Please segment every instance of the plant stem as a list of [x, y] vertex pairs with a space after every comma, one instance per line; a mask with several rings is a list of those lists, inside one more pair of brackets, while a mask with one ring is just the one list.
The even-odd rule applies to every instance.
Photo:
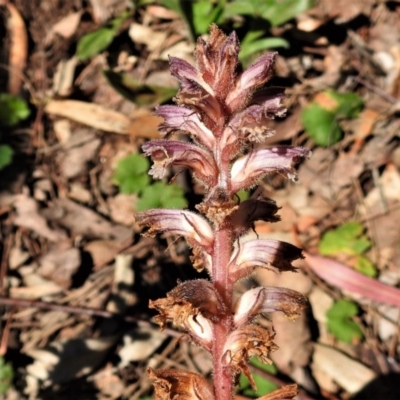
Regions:
[[[233, 327], [232, 317], [229, 311], [219, 322], [215, 323], [214, 328], [213, 362], [214, 378], [214, 390], [216, 400], [232, 400], [233, 396], [233, 382], [232, 374], [229, 368], [224, 368], [222, 360], [224, 347], [227, 338]], [[231, 310], [233, 288], [229, 278], [229, 270], [228, 268], [232, 250], [231, 237], [231, 232], [227, 229], [223, 229], [216, 232], [214, 244], [213, 259], [212, 263], [213, 267], [213, 282], [215, 287], [223, 298], [228, 310]]]

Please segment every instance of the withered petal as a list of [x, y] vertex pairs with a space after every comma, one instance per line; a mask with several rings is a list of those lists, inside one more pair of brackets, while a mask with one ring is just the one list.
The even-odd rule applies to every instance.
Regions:
[[151, 380], [154, 380], [155, 395], [154, 400], [213, 400], [214, 398], [213, 389], [204, 378], [197, 374], [192, 372], [175, 369], [164, 369], [155, 370], [149, 367], [147, 371]]
[[202, 279], [193, 280], [185, 281], [168, 293], [168, 294], [177, 298], [181, 298], [191, 303], [196, 308], [207, 318], [213, 321], [219, 320], [227, 311], [222, 299], [212, 283], [212, 282]]
[[161, 314], [154, 318], [163, 330], [167, 322], [171, 321], [174, 325], [179, 326], [187, 331], [195, 341], [207, 349], [211, 348], [213, 337], [213, 332], [212, 321], [218, 321], [222, 315], [226, 313], [226, 307], [211, 282], [204, 280], [191, 280], [181, 284], [168, 293], [166, 298], [150, 301], [149, 308], [154, 308]]
[[194, 144], [182, 141], [164, 140], [153, 140], [144, 144], [142, 148], [145, 154], [151, 157], [154, 163], [149, 173], [156, 179], [162, 179], [168, 167], [172, 165], [178, 165], [186, 167], [192, 171], [194, 176], [208, 186], [215, 185], [218, 171], [213, 158], [211, 154], [207, 151]]
[[237, 209], [231, 214], [230, 219], [233, 232], [235, 237], [238, 237], [248, 232], [249, 229], [253, 228], [255, 221], [262, 220], [268, 222], [276, 222], [280, 221], [280, 217], [276, 215], [279, 210], [279, 208], [272, 199], [264, 198], [250, 198], [240, 203]]
[[232, 193], [236, 193], [238, 190], [247, 189], [253, 186], [268, 173], [277, 172], [294, 181], [298, 178], [296, 172], [293, 168], [293, 164], [297, 162], [302, 158], [311, 156], [311, 151], [307, 148], [287, 146], [279, 146], [271, 148], [258, 150], [250, 153], [240, 158], [234, 162], [231, 169], [232, 189]]
[[198, 247], [211, 254], [213, 244], [214, 236], [212, 228], [204, 218], [192, 212], [183, 210], [173, 209], [153, 209], [136, 214], [136, 220], [139, 225], [149, 227], [147, 234], [150, 236], [158, 232], [168, 232], [170, 233], [184, 236], [189, 244], [194, 247]]
[[274, 351], [278, 348], [272, 341], [275, 335], [276, 334], [257, 325], [246, 325], [238, 328], [230, 333], [224, 346], [223, 357], [223, 363], [228, 367], [230, 367], [235, 374], [241, 372], [245, 374], [254, 389], [256, 390], [256, 386], [248, 367], [248, 362], [251, 357], [256, 356], [262, 363], [273, 363], [268, 357], [270, 352]]
[[244, 293], [235, 306], [236, 309], [234, 317], [234, 322], [236, 326], [240, 326], [246, 324], [260, 314], [265, 313], [279, 311], [284, 313], [290, 319], [297, 317], [303, 309], [307, 306], [308, 302], [306, 297], [297, 291], [281, 287], [258, 287], [249, 290]]
[[298, 388], [296, 384], [292, 384], [290, 385], [286, 385], [267, 394], [256, 399], [257, 400], [288, 400], [292, 399], [296, 396], [297, 396], [299, 392]]
[[277, 240], [269, 239], [259, 239], [257, 240], [251, 240], [240, 244], [236, 249], [229, 267], [231, 278], [234, 282], [251, 274], [255, 268], [260, 267], [270, 269], [276, 272], [289, 271], [296, 271], [296, 268], [292, 266], [291, 262], [297, 259], [303, 258], [301, 249], [289, 243]]

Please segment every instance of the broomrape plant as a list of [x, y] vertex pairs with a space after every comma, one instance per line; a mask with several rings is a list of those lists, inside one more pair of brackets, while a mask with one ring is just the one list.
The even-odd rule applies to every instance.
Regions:
[[[306, 298], [300, 293], [281, 287], [258, 287], [248, 290], [239, 299], [234, 298], [234, 286], [237, 281], [248, 276], [258, 267], [270, 269], [277, 272], [296, 270], [290, 262], [302, 257], [301, 250], [289, 243], [262, 239], [243, 241], [242, 236], [254, 227], [254, 222], [258, 220], [276, 222], [278, 207], [273, 200], [259, 196], [240, 202], [236, 194], [240, 190], [253, 188], [265, 175], [277, 172], [292, 180], [297, 180], [293, 164], [310, 155], [310, 150], [301, 147], [279, 146], [266, 149], [253, 148], [275, 133], [267, 127], [269, 120], [285, 114], [283, 89], [274, 87], [261, 88], [272, 76], [276, 53], [267, 53], [242, 72], [238, 71], [239, 42], [234, 31], [227, 37], [213, 24], [208, 41], [199, 38], [195, 49], [196, 67], [179, 58], [170, 57], [170, 71], [180, 82], [180, 89], [175, 99], [176, 105], [159, 106], [155, 112], [165, 119], [159, 128], [165, 139], [149, 141], [143, 147], [144, 153], [152, 158], [154, 163], [149, 173], [155, 178], [163, 178], [169, 166], [176, 165], [187, 167], [196, 179], [204, 185], [206, 194], [202, 202], [196, 206], [199, 213], [173, 209], [154, 209], [137, 214], [137, 221], [142, 226], [148, 227], [147, 235], [165, 232], [184, 236], [193, 250], [192, 262], [196, 270], [206, 269], [211, 277], [210, 281], [201, 279], [184, 282], [168, 293], [166, 298], [150, 301], [150, 307], [160, 312], [155, 320], [163, 329], [168, 321], [179, 327], [189, 335], [193, 342], [210, 352], [213, 360], [213, 386], [196, 373], [174, 369], [158, 370], [149, 369], [149, 375], [154, 380], [155, 399], [232, 400], [236, 381], [240, 373], [244, 373], [255, 389], [255, 384], [248, 366], [249, 359], [254, 356], [263, 362], [270, 362], [268, 355], [278, 347], [273, 343], [274, 331], [256, 324], [257, 317], [262, 313], [280, 311], [290, 318], [296, 317], [307, 304]], [[292, 398], [297, 392], [296, 385], [290, 385], [259, 399]], [[190, 135], [192, 142], [169, 140], [167, 135], [176, 131], [183, 131]]]

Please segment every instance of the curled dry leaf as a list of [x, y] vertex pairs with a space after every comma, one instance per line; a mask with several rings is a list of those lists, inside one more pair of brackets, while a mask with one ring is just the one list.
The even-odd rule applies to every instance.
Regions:
[[57, 242], [66, 238], [65, 232], [60, 230], [54, 230], [49, 227], [45, 218], [40, 214], [38, 202], [24, 194], [19, 194], [13, 200], [13, 205], [16, 211], [16, 215], [14, 220], [14, 224], [32, 230], [41, 236], [52, 242]]
[[10, 13], [7, 26], [11, 42], [9, 53], [9, 60], [10, 72], [8, 80], [8, 90], [10, 94], [16, 95], [20, 92], [22, 84], [22, 77], [26, 64], [28, 48], [28, 38], [24, 22], [16, 7], [8, 1], [4, 1], [3, 3], [7, 8]]
[[154, 380], [155, 394], [154, 400], [173, 400], [177, 399], [182, 400], [213, 400], [214, 398], [213, 390], [204, 378], [199, 375], [192, 372], [174, 369], [166, 370], [154, 370], [150, 367], [148, 370], [149, 377]]
[[274, 351], [278, 348], [272, 341], [275, 335], [274, 333], [257, 325], [246, 325], [237, 329], [230, 333], [224, 346], [223, 357], [223, 363], [231, 368], [234, 374], [241, 372], [246, 376], [254, 390], [257, 390], [255, 382], [252, 376], [247, 363], [251, 357], [256, 356], [261, 362], [270, 364], [272, 362], [268, 357], [270, 352]]
[[313, 367], [322, 371], [336, 382], [350, 394], [354, 394], [360, 390], [372, 380], [376, 377], [376, 374], [369, 368], [346, 355], [337, 350], [330, 347], [319, 344], [314, 344]]
[[67, 118], [85, 125], [108, 132], [143, 137], [152, 138], [157, 137], [157, 127], [163, 119], [159, 117], [151, 114], [141, 115], [131, 119], [121, 113], [108, 109], [96, 104], [74, 100], [52, 100], [45, 106], [45, 111], [49, 114], [53, 114], [62, 117]]
[[257, 400], [284, 400], [291, 399], [296, 396], [299, 392], [299, 391], [296, 384], [291, 384], [293, 385], [287, 385], [272, 392], [258, 398]]

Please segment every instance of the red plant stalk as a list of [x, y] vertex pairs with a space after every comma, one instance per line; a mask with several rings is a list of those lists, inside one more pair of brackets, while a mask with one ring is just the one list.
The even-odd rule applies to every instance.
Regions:
[[[166, 136], [175, 131], [185, 132], [191, 136], [192, 142], [164, 139], [151, 141], [142, 146], [145, 154], [152, 157], [154, 163], [150, 173], [155, 178], [162, 179], [170, 165], [180, 165], [189, 169], [194, 177], [204, 185], [206, 194], [202, 202], [195, 207], [203, 216], [191, 211], [166, 209], [144, 211], [136, 216], [138, 223], [149, 228], [148, 235], [160, 232], [168, 232], [184, 236], [193, 250], [192, 265], [198, 270], [207, 269], [212, 280], [195, 280], [182, 283], [168, 293], [166, 298], [150, 301], [150, 306], [160, 313], [155, 319], [162, 329], [169, 321], [184, 330], [196, 344], [200, 345], [212, 354], [214, 384], [210, 385], [204, 378], [191, 372], [172, 369], [148, 371], [155, 384], [155, 399], [233, 400], [236, 379], [243, 372], [255, 389], [255, 383], [247, 364], [253, 355], [263, 362], [270, 362], [268, 354], [276, 349], [273, 340], [275, 333], [257, 324], [257, 317], [262, 313], [280, 311], [293, 319], [308, 304], [304, 296], [292, 290], [275, 287], [259, 287], [248, 290], [238, 299], [234, 298], [234, 286], [237, 281], [248, 276], [258, 267], [279, 271], [296, 271], [290, 262], [302, 257], [301, 250], [290, 244], [274, 240], [244, 240], [243, 236], [253, 227], [256, 220], [276, 222], [278, 208], [272, 200], [260, 196], [239, 202], [237, 191], [251, 189], [268, 173], [279, 173], [295, 181], [296, 175], [293, 164], [311, 153], [302, 147], [279, 146], [267, 149], [253, 149], [258, 144], [275, 133], [268, 127], [268, 121], [277, 116], [283, 116], [286, 110], [281, 102], [284, 97], [282, 88], [262, 88], [272, 76], [276, 53], [269, 53], [261, 57], [246, 70], [240, 72], [238, 66], [239, 43], [235, 33], [226, 36], [213, 24], [208, 43], [199, 38], [195, 51], [196, 67], [181, 59], [170, 57], [170, 70], [182, 85], [174, 101], [178, 104], [157, 107], [157, 114], [165, 119], [158, 129]], [[276, 398], [291, 398], [297, 393], [293, 385], [278, 390]]]

